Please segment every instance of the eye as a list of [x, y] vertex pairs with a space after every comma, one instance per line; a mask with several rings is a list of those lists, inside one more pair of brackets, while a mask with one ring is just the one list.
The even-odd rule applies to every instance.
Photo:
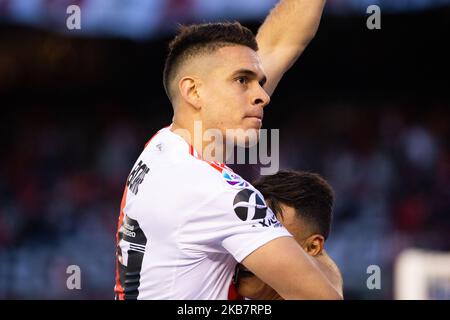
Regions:
[[240, 84], [248, 84], [248, 78], [244, 76], [241, 76], [236, 79]]

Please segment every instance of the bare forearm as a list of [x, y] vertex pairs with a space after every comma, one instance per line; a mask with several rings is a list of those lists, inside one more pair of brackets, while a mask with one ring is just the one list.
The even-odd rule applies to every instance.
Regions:
[[267, 81], [263, 89], [271, 96], [286, 71], [289, 70], [305, 49], [317, 31], [326, 0], [281, 0], [277, 6], [273, 9], [259, 30], [257, 36], [257, 40], [259, 47], [259, 55], [267, 75]]
[[324, 249], [323, 253], [316, 257], [316, 261], [318, 262], [318, 266], [336, 290], [343, 296], [343, 281], [341, 273], [335, 262], [328, 255]]
[[[280, 237], [269, 242], [253, 252], [242, 261], [242, 264], [255, 274], [261, 280], [266, 283], [276, 291], [285, 299], [343, 299], [337, 290], [336, 290], [318, 265], [316, 259], [308, 255], [292, 237]], [[280, 270], [282, 275], [280, 277]]]
[[281, 0], [268, 16], [258, 32], [257, 36], [257, 40], [260, 47], [260, 51], [265, 51], [276, 50], [281, 47], [294, 48], [299, 48], [296, 50], [303, 50], [315, 35], [317, 31], [326, 0]]

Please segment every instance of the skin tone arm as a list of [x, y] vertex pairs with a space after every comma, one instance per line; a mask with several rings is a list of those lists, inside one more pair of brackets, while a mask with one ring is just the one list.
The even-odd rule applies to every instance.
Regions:
[[322, 266], [321, 269], [334, 287], [343, 298], [343, 281], [341, 273], [338, 267], [324, 249], [319, 255], [315, 256], [315, 258], [319, 263]]
[[[240, 278], [239, 283], [238, 290], [245, 290], [241, 293], [245, 296], [245, 292], [250, 294], [250, 298], [258, 300], [283, 300], [281, 296], [272, 288], [265, 284], [263, 286], [259, 279], [257, 280], [252, 276], [253, 282], [246, 282], [247, 280]], [[324, 249], [323, 251], [314, 257], [321, 266], [321, 270], [323, 271], [325, 275], [330, 281], [333, 286], [338, 292], [343, 297], [343, 281], [342, 276], [339, 269], [333, 260], [327, 254]], [[242, 285], [246, 288], [241, 288]]]
[[281, 0], [275, 8], [273, 9], [260, 28], [257, 34], [257, 40], [259, 47], [259, 55], [268, 78], [264, 88], [269, 95], [272, 95], [276, 87], [286, 71], [290, 69], [295, 62], [303, 52], [309, 43], [314, 37], [317, 31], [326, 0]]
[[273, 240], [262, 246], [253, 252], [242, 261], [242, 264], [264, 282], [274, 289], [283, 299], [334, 299], [339, 300], [343, 297], [326, 276], [327, 268], [314, 258], [308, 255], [292, 237], [281, 237]]

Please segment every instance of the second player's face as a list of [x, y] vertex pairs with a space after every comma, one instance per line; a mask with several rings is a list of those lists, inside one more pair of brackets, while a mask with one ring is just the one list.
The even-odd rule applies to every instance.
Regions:
[[[239, 264], [238, 269], [237, 290], [240, 295], [249, 298], [257, 300], [272, 300], [279, 297], [275, 290], [273, 289], [250, 272], [243, 266]], [[309, 227], [304, 221], [299, 219], [294, 208], [283, 204], [280, 204], [282, 215], [277, 214], [277, 218], [283, 225], [293, 236], [294, 238], [305, 251], [312, 256], [318, 255], [316, 252], [311, 252], [309, 245], [309, 238], [312, 234], [312, 233]]]
[[257, 136], [261, 127], [264, 113], [263, 108], [269, 103], [270, 98], [262, 87], [265, 81], [265, 75], [261, 65], [261, 61], [257, 53], [248, 47], [236, 45], [224, 47], [216, 51], [208, 61], [211, 65], [207, 66], [208, 71], [205, 75], [205, 78], [201, 89], [202, 95], [202, 118], [207, 128], [212, 128], [219, 129], [224, 135], [227, 129], [240, 129], [253, 131]]

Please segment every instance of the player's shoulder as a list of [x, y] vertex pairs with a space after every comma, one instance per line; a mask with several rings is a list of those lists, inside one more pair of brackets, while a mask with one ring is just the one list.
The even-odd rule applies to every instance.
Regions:
[[230, 168], [224, 164], [219, 162], [202, 160], [202, 159], [193, 158], [189, 160], [194, 166], [198, 167], [198, 173], [205, 181], [211, 187], [221, 188], [225, 192], [229, 192], [233, 193], [238, 190], [246, 188], [252, 187], [251, 184], [244, 179]]
[[211, 192], [218, 193], [233, 193], [244, 188], [251, 187], [251, 184], [244, 179], [223, 163], [215, 161], [207, 161], [194, 154], [190, 154], [173, 169], [178, 172], [186, 179], [188, 177], [198, 184], [200, 184], [204, 192], [211, 193]]
[[172, 132], [168, 128], [164, 128], [157, 133], [147, 144], [141, 158], [148, 162], [150, 166], [163, 175], [165, 179], [170, 179], [179, 187], [186, 185], [191, 188], [195, 185], [199, 186], [206, 192], [217, 191], [230, 191], [250, 187], [251, 185], [227, 166], [220, 162], [204, 160], [196, 151], [195, 149], [179, 136]]

